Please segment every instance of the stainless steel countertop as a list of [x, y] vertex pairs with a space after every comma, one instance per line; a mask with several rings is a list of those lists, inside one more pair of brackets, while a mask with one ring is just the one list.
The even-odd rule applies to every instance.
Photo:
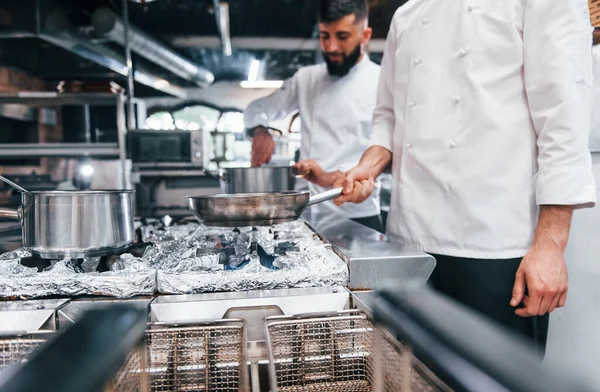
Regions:
[[431, 255], [394, 241], [385, 235], [337, 214], [311, 214], [309, 209], [301, 216], [311, 226], [328, 242], [334, 246], [340, 256], [347, 260], [350, 270], [350, 280], [349, 289], [354, 290], [367, 290], [374, 289], [381, 283], [387, 280], [393, 280], [400, 285], [409, 282], [426, 283], [436, 264], [435, 260]]

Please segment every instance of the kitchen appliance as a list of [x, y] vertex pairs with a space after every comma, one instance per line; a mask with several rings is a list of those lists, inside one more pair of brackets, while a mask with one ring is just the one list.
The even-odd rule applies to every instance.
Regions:
[[0, 208], [0, 217], [21, 220], [23, 245], [35, 255], [45, 259], [66, 257], [77, 258], [100, 256], [118, 252], [130, 246], [134, 239], [134, 190], [108, 190], [98, 191], [90, 190], [88, 191], [49, 191], [23, 192], [21, 198], [21, 206], [16, 210]]
[[247, 193], [278, 192], [293, 191], [295, 183], [296, 175], [295, 169], [289, 166], [263, 166], [259, 167], [246, 167], [224, 168], [220, 169], [220, 178], [221, 192], [228, 194]]
[[411, 354], [386, 331], [379, 331], [363, 311], [347, 310], [326, 314], [312, 314], [269, 317], [265, 320], [269, 363], [270, 392], [305, 390], [328, 392], [344, 391], [361, 392], [376, 391], [377, 382], [382, 387], [382, 391], [400, 391], [404, 390], [438, 392], [452, 391], [428, 369], [416, 361], [413, 368], [406, 375], [404, 362], [411, 361]]
[[261, 226], [289, 222], [297, 220], [305, 209], [309, 206], [339, 197], [342, 193], [342, 188], [335, 188], [313, 196], [307, 191], [299, 191], [268, 193], [259, 193], [223, 194], [207, 196], [188, 197], [188, 206], [197, 218], [206, 226], [234, 227], [239, 226]]
[[202, 168], [207, 166], [208, 162], [207, 146], [205, 142], [207, 136], [203, 130], [149, 130], [140, 129], [128, 131], [128, 155], [132, 162], [133, 167], [141, 169], [146, 168]]

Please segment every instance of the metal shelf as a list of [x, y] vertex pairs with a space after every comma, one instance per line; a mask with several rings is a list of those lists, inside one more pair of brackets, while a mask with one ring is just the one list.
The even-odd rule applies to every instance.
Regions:
[[21, 144], [0, 144], [0, 157], [5, 158], [43, 157], [81, 157], [83, 156], [109, 158], [119, 158], [119, 147], [117, 143], [46, 143], [42, 144], [32, 143], [25, 143]]
[[118, 137], [118, 143], [114, 144], [110, 143], [56, 143], [12, 144], [0, 144], [0, 157], [5, 158], [30, 157], [79, 157], [83, 156], [109, 158], [119, 158], [123, 169], [121, 172], [123, 189], [130, 187], [129, 176], [126, 170], [126, 160], [125, 139], [127, 131], [125, 113], [125, 93], [65, 93], [38, 91], [36, 92], [20, 92], [16, 94], [0, 94], [0, 105], [7, 104], [17, 104], [42, 107], [70, 105], [89, 105], [116, 106]]
[[119, 103], [119, 100], [124, 99], [123, 95], [108, 93], [69, 93], [47, 92], [22, 92], [15, 94], [0, 94], [0, 104], [21, 104], [41, 106], [81, 105], [115, 105]]

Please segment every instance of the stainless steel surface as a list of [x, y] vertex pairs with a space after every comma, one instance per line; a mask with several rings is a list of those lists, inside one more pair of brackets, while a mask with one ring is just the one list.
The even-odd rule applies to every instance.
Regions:
[[26, 360], [37, 348], [43, 344], [54, 335], [54, 332], [33, 332], [32, 333], [11, 335], [6, 334], [0, 335], [0, 376], [8, 369]]
[[136, 299], [121, 300], [99, 299], [93, 299], [73, 300], [59, 309], [57, 313], [58, 329], [64, 329], [76, 322], [83, 312], [93, 309], [110, 306], [114, 304], [122, 304], [124, 303], [138, 307], [145, 308], [149, 311], [149, 305], [153, 298], [134, 298]]
[[132, 130], [136, 127], [135, 123], [134, 86], [134, 70], [131, 49], [130, 38], [131, 38], [130, 34], [129, 5], [127, 0], [122, 0], [123, 26], [123, 42], [125, 50], [127, 69], [127, 105], [128, 109], [127, 122], [127, 127]]
[[352, 306], [355, 308], [364, 312], [370, 317], [372, 313], [372, 302], [376, 299], [376, 295], [374, 291], [368, 290], [370, 291], [355, 291], [351, 293]]
[[353, 290], [366, 290], [373, 289], [386, 280], [394, 281], [396, 285], [401, 285], [410, 282], [426, 283], [436, 264], [435, 259], [430, 255], [387, 237], [367, 227], [352, 221], [339, 214], [312, 214], [309, 208], [302, 216], [312, 228], [326, 239], [348, 263], [350, 271], [350, 277], [349, 288]]
[[229, 3], [225, 2], [221, 2], [220, 0], [213, 0], [213, 6], [215, 10], [215, 14], [218, 28], [220, 34], [222, 49], [223, 47], [223, 54], [226, 56], [232, 56], [232, 48], [230, 32]]
[[0, 181], [2, 181], [14, 188], [18, 191], [26, 193], [28, 192], [26, 189], [17, 184], [12, 181], [1, 175], [0, 176]]
[[[180, 55], [147, 34], [133, 26], [129, 26], [128, 33], [129, 44], [132, 51], [152, 62], [157, 65], [167, 69], [186, 80], [190, 81], [202, 87], [209, 85], [214, 81], [214, 76], [210, 71], [205, 68], [200, 67]], [[95, 33], [112, 41], [121, 45], [125, 46], [125, 27], [123, 23], [120, 19], [111, 9], [103, 7], [96, 10], [92, 15], [92, 23]]]
[[243, 320], [217, 320], [204, 324], [190, 324], [186, 325], [166, 324], [152, 324], [147, 331], [148, 371], [150, 378], [150, 391], [206, 391], [239, 392], [248, 390], [247, 365], [245, 361], [246, 342], [245, 337], [245, 324]]
[[333, 315], [322, 316], [308, 315], [273, 317], [267, 318], [266, 323], [269, 364], [270, 392], [285, 391], [305, 391], [337, 392], [376, 391], [395, 392], [405, 390], [429, 392], [450, 390], [438, 378], [413, 357], [409, 350], [402, 346], [385, 331], [376, 329], [364, 312], [348, 311]]
[[56, 313], [70, 301], [67, 299], [55, 299], [53, 300], [10, 301], [4, 302], [0, 302], [0, 332], [19, 331], [25, 331], [29, 332], [36, 331], [43, 329], [48, 330], [54, 330], [57, 328], [56, 321]]
[[[127, 156], [126, 149], [126, 137], [127, 129], [125, 121], [125, 110], [124, 97], [120, 93], [117, 106], [117, 120], [118, 142], [118, 153], [119, 159], [121, 163], [121, 189], [128, 189], [131, 187], [130, 180], [130, 168], [127, 168], [126, 163]], [[133, 102], [130, 100], [131, 104]]]
[[115, 158], [119, 158], [119, 146], [115, 143], [47, 143], [43, 144], [31, 143], [16, 143], [14, 144], [0, 144], [0, 156], [8, 158], [27, 157], [90, 157]]
[[17, 210], [6, 208], [0, 208], [0, 218], [5, 218], [19, 220], [20, 218], [19, 211]]
[[240, 167], [236, 168], [222, 168], [220, 171], [220, 176], [221, 192], [226, 194], [249, 193], [278, 192], [293, 191], [295, 182], [294, 171], [290, 166], [263, 166], [259, 167], [244, 168]]
[[139, 168], [132, 173], [132, 178], [137, 177], [202, 177], [206, 177], [206, 171], [193, 167], [188, 164], [182, 164], [177, 166], [189, 167], [189, 170], [169, 170], [165, 169], [161, 170], [150, 170], [146, 169], [140, 170]]
[[104, 255], [120, 251], [132, 244], [134, 238], [133, 205], [134, 191], [122, 190], [113, 191], [58, 191], [22, 193], [22, 204], [23, 246], [34, 254], [43, 258], [59, 258], [64, 257], [79, 258]]
[[82, 105], [84, 104], [95, 105], [115, 105], [117, 102], [118, 95], [110, 93], [61, 93], [48, 91], [39, 91], [27, 92], [23, 91], [18, 93], [0, 93], [0, 104], [20, 104], [40, 106]]
[[188, 206], [197, 218], [206, 226], [232, 227], [241, 226], [264, 226], [294, 221], [298, 219], [307, 206], [335, 198], [341, 194], [341, 189], [334, 189], [313, 196], [307, 191], [297, 191], [266, 193], [255, 193], [223, 194], [208, 196], [188, 197]]
[[255, 307], [276, 306], [285, 314], [328, 312], [344, 310], [349, 308], [349, 293], [343, 286], [333, 287], [301, 288], [293, 289], [248, 291], [242, 292], [228, 292], [190, 295], [162, 296], [153, 301], [150, 306], [152, 320], [167, 322], [223, 318], [230, 309]]

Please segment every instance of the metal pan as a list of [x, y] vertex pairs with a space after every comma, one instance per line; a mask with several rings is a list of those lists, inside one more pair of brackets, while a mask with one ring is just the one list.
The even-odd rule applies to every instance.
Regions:
[[308, 206], [339, 197], [342, 193], [342, 188], [336, 188], [313, 196], [307, 191], [296, 191], [272, 193], [219, 194], [210, 196], [188, 197], [188, 207], [199, 220], [206, 226], [228, 227], [245, 226], [262, 226], [294, 221], [298, 219], [303, 212]]

